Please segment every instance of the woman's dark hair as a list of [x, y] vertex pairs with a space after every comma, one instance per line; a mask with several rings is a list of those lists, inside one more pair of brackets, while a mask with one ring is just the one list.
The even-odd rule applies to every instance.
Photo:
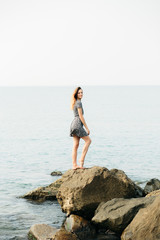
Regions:
[[82, 88], [81, 87], [77, 87], [76, 91], [74, 95], [74, 98], [77, 100], [78, 91]]
[[78, 93], [79, 90], [83, 88], [80, 87], [77, 87], [74, 91], [71, 97], [71, 105], [70, 106], [72, 110], [73, 110], [75, 102], [76, 102]]

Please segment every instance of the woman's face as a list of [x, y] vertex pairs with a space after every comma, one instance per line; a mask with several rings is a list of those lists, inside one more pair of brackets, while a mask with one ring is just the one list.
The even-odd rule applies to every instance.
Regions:
[[82, 99], [83, 95], [83, 90], [81, 89], [80, 88], [77, 94], [77, 99]]

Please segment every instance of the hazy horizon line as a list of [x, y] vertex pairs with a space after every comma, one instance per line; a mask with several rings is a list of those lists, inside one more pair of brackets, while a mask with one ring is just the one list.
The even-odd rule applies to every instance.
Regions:
[[113, 86], [118, 87], [116, 86], [122, 87], [126, 87], [124, 86], [131, 87], [129, 86], [135, 87], [133, 86], [138, 87], [144, 86], [143, 87], [147, 86], [145, 87], [156, 86], [160, 86], [160, 84], [139, 84], [141, 85], [133, 84], [128, 84], [128, 85], [126, 84], [122, 85], [122, 84], [120, 85], [116, 84], [110, 85], [112, 84], [104, 85], [106, 84], [100, 85], [88, 85], [81, 84], [77, 85], [13, 85], [9, 86], [5, 85], [7, 86], [0, 85], [0, 87], [73, 87], [78, 86], [93, 87], [102, 87], [100, 86], [104, 87], [102, 86], [115, 87]]

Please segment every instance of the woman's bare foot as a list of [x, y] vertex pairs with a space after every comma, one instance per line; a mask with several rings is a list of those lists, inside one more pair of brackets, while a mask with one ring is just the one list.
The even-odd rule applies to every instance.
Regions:
[[84, 163], [84, 161], [79, 160], [80, 166], [81, 169], [85, 169], [85, 167], [83, 167]]
[[71, 167], [73, 168], [71, 169], [75, 170], [81, 167], [77, 165]]

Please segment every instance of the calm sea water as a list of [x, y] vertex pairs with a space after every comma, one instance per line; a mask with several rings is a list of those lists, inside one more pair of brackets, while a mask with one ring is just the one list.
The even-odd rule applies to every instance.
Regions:
[[[75, 87], [1, 87], [0, 90], [0, 240], [17, 239], [26, 239], [29, 229], [33, 224], [40, 223], [46, 223], [55, 227], [60, 227], [65, 215], [61, 211], [59, 204], [56, 202], [46, 202], [42, 204], [38, 204], [18, 197], [35, 188], [41, 186], [45, 186], [58, 179], [49, 174], [54, 170], [66, 171], [71, 168], [72, 139], [69, 135], [70, 124], [73, 118], [73, 114], [70, 108], [70, 97]], [[84, 96], [82, 100], [84, 111], [84, 116], [89, 127], [92, 141], [89, 151], [86, 157], [85, 166], [89, 167], [97, 165], [106, 167], [109, 169], [115, 168], [122, 169], [131, 179], [144, 185], [146, 181], [152, 178], [160, 178], [160, 87], [154, 86], [139, 87], [101, 86], [83, 86]], [[81, 140], [78, 155], [79, 158], [83, 145], [83, 140]]]

